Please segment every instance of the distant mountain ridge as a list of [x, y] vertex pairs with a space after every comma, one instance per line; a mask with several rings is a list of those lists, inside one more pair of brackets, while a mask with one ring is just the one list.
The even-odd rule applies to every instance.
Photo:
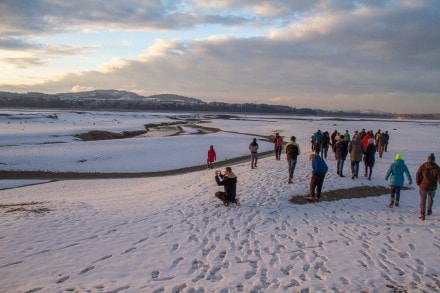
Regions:
[[159, 101], [164, 101], [183, 102], [195, 104], [206, 104], [205, 102], [199, 99], [184, 96], [173, 94], [160, 94], [148, 96], [142, 96], [132, 92], [115, 90], [95, 90], [91, 91], [87, 91], [70, 93], [61, 93], [55, 94], [61, 98], [86, 99], [96, 99], [119, 100], [147, 100], [149, 99]]
[[9, 108], [15, 107], [22, 108], [62, 108], [92, 110], [130, 110], [159, 111], [197, 111], [231, 113], [252, 113], [285, 114], [320, 116], [346, 117], [367, 118], [382, 118], [386, 119], [395, 118], [422, 119], [431, 119], [440, 120], [440, 113], [422, 114], [395, 114], [383, 112], [375, 110], [329, 111], [319, 109], [303, 108], [298, 108], [289, 106], [251, 103], [245, 103], [205, 102], [200, 99], [173, 94], [158, 94], [150, 96], [143, 96], [133, 92], [117, 90], [94, 90], [80, 92], [68, 93], [48, 94], [36, 92], [20, 93], [0, 92], [0, 107]]

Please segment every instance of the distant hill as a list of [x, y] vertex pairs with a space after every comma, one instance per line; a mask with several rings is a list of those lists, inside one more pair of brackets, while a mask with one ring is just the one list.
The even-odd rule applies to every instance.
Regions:
[[172, 94], [157, 94], [159, 95], [154, 95], [146, 97], [149, 99], [155, 99], [160, 101], [183, 102], [193, 104], [206, 104], [205, 102], [199, 99]]
[[0, 107], [37, 108], [62, 108], [92, 110], [131, 110], [154, 111], [197, 111], [231, 113], [257, 113], [280, 114], [313, 115], [339, 117], [374, 118], [384, 118], [433, 119], [440, 120], [440, 113], [428, 114], [394, 114], [372, 110], [338, 111], [327, 111], [318, 109], [304, 108], [297, 108], [288, 106], [250, 103], [236, 103], [214, 102], [207, 103], [199, 99], [175, 94], [160, 94], [149, 96], [142, 96], [132, 92], [115, 90], [94, 90], [90, 91], [71, 93], [48, 94], [36, 92], [20, 93], [0, 92]]
[[133, 100], [142, 99], [146, 98], [135, 93], [126, 91], [110, 90], [94, 90], [92, 91], [88, 91], [68, 93], [61, 93], [55, 94], [59, 97], [63, 99], [99, 99], [128, 100]]

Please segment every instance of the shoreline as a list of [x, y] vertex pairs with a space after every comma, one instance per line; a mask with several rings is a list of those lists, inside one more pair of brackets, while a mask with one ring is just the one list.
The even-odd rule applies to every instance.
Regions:
[[[61, 180], [106, 179], [117, 179], [138, 178], [159, 177], [176, 175], [189, 173], [197, 171], [207, 170], [205, 163], [204, 165], [200, 165], [175, 169], [169, 170], [145, 172], [132, 172], [128, 173], [118, 172], [103, 173], [99, 172], [66, 172], [44, 171], [26, 171], [22, 170], [18, 171], [14, 171], [0, 170], [0, 176], [1, 180], [21, 180], [25, 179], [40, 180]], [[214, 163], [214, 169], [221, 167], [245, 162], [250, 160], [250, 155], [246, 155]], [[267, 157], [273, 154], [273, 150], [259, 153], [259, 158]]]

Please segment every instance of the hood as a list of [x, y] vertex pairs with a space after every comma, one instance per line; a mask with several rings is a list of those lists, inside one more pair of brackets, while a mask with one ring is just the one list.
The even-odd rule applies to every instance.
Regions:
[[440, 167], [434, 162], [426, 162], [425, 164], [425, 168], [430, 169], [436, 169]]
[[236, 176], [233, 172], [228, 172], [230, 173], [227, 173], [223, 176], [225, 176], [232, 179], [237, 177]]

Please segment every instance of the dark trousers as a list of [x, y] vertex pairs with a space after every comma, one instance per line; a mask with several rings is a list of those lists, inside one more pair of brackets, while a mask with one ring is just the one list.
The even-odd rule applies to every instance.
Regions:
[[297, 161], [296, 159], [294, 160], [288, 160], [288, 170], [289, 178], [290, 180], [293, 176]]
[[317, 174], [313, 174], [310, 183], [310, 197], [315, 197], [319, 199], [321, 196], [321, 192], [325, 176], [325, 173], [321, 173]]
[[343, 172], [344, 162], [346, 160], [337, 160], [337, 174], [341, 176], [343, 176]]
[[369, 179], [371, 179], [373, 167], [365, 165], [365, 176]]
[[279, 160], [280, 160], [282, 149], [282, 147], [276, 147], [275, 149], [276, 159]]
[[400, 194], [401, 186], [391, 186], [391, 194], [390, 198], [391, 202], [395, 202], [393, 201], [399, 202], [400, 198]]
[[216, 197], [224, 202], [236, 202], [235, 198], [229, 197], [226, 196], [226, 192], [220, 191], [216, 192], [215, 195]]
[[358, 176], [359, 170], [359, 161], [351, 161], [351, 169], [352, 175], [355, 175], [357, 179]]

